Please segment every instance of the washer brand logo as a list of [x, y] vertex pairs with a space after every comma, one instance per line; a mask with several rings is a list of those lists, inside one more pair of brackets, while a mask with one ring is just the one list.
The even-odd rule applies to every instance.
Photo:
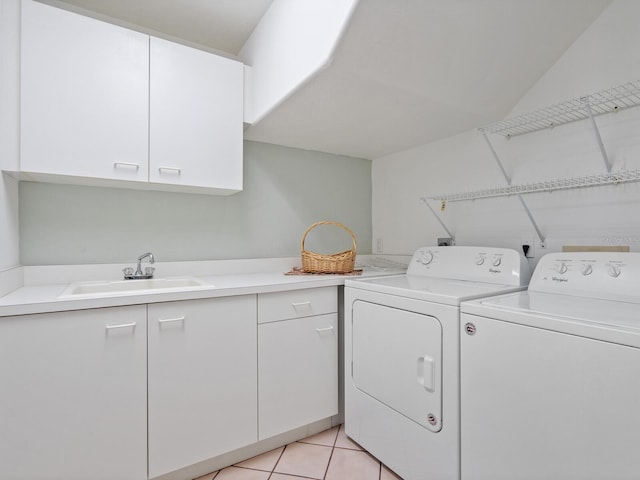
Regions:
[[568, 282], [568, 280], [567, 278], [555, 277], [556, 276], [552, 277], [552, 280], [558, 282]]
[[492, 273], [501, 273], [501, 270], [495, 269], [489, 269], [489, 272]]

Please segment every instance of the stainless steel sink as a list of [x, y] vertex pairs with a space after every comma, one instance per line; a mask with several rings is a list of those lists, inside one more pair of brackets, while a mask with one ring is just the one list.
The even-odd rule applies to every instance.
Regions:
[[186, 290], [214, 288], [214, 286], [193, 277], [182, 277], [178, 278], [166, 278], [135, 280], [126, 280], [106, 282], [81, 282], [71, 283], [63, 292], [59, 297], [96, 296], [104, 296], [116, 294], [151, 292], [167, 290], [174, 291], [182, 291]]

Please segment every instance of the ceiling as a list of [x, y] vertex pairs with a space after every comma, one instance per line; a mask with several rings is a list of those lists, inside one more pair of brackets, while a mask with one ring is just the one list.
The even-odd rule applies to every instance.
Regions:
[[[245, 139], [363, 158], [374, 159], [460, 133], [504, 118], [517, 102], [556, 61], [612, 1], [608, 0], [360, 0], [331, 64], [295, 92], [263, 119], [245, 130]], [[237, 54], [272, 0], [66, 0], [66, 2], [231, 55]]]
[[67, 4], [138, 26], [217, 51], [232, 56], [236, 56], [264, 14], [274, 0], [60, 0], [60, 4]]

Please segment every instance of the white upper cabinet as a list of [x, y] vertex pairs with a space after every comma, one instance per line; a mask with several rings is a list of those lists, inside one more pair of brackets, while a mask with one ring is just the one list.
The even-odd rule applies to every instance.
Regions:
[[30, 0], [22, 2], [21, 141], [21, 171], [146, 182], [148, 178], [148, 98], [149, 92], [148, 69], [148, 36]]
[[243, 120], [243, 64], [200, 50], [159, 39], [31, 0], [22, 0], [21, 159], [18, 178], [33, 180], [220, 194], [229, 194], [242, 190]]
[[150, 182], [238, 190], [242, 189], [243, 86], [243, 67], [241, 63], [188, 47], [152, 37], [150, 44]]

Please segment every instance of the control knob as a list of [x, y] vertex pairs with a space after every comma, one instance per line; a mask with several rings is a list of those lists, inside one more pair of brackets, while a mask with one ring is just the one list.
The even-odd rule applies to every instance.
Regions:
[[565, 263], [561, 263], [558, 267], [557, 270], [559, 274], [563, 274], [567, 272], [568, 268], [566, 264]]
[[483, 257], [478, 257], [476, 260], [476, 265], [480, 265], [479, 266], [484, 264], [485, 258]]
[[493, 260], [492, 265], [496, 267], [500, 265], [501, 263], [501, 259], [502, 258], [498, 257]]
[[434, 257], [432, 252], [430, 251], [426, 251], [428, 252], [423, 252], [421, 258], [421, 262], [423, 265], [427, 265], [431, 263], [432, 262]]
[[584, 264], [581, 269], [581, 273], [585, 276], [590, 275], [593, 271], [592, 265], [590, 264]]
[[615, 278], [619, 276], [621, 272], [620, 268], [616, 265], [612, 264], [609, 264], [608, 267], [608, 273], [611, 277]]

